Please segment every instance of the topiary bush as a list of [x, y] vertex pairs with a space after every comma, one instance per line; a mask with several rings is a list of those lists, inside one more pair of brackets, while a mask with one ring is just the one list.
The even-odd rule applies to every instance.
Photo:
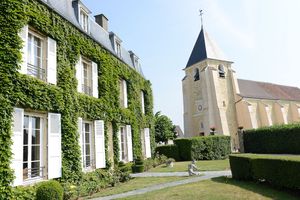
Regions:
[[243, 137], [244, 141], [244, 148], [246, 153], [254, 153], [277, 154], [300, 154], [300, 147], [299, 143], [300, 139], [300, 124], [290, 124], [288, 125], [284, 125], [259, 128], [259, 129], [246, 130]]
[[188, 138], [178, 139], [174, 140], [175, 145], [178, 147], [179, 153], [179, 159], [183, 161], [188, 161], [193, 159], [200, 160], [212, 160], [223, 159], [228, 158], [229, 154], [231, 153], [230, 138], [229, 136], [206, 136], [202, 137], [198, 137]]
[[44, 182], [40, 184], [37, 188], [36, 195], [37, 200], [62, 200], [63, 198], [63, 192], [64, 194], [63, 188], [60, 184], [59, 182], [53, 180], [49, 180], [51, 181]]
[[229, 156], [230, 165], [232, 173], [232, 177], [235, 179], [240, 180], [252, 180], [251, 163], [251, 161], [249, 157], [244, 157], [238, 154], [234, 154]]
[[158, 154], [167, 156], [169, 158], [174, 158], [176, 160], [180, 160], [179, 157], [179, 153], [178, 146], [176, 145], [162, 145], [164, 146], [160, 146], [156, 147], [155, 152], [155, 153], [159, 153]]
[[144, 171], [144, 162], [141, 158], [137, 158], [134, 163], [134, 165], [132, 165], [132, 172], [135, 173], [140, 173]]

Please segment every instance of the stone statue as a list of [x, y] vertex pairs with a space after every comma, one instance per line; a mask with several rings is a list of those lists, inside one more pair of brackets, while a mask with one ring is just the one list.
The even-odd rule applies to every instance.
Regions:
[[191, 163], [191, 164], [188, 165], [188, 170], [189, 176], [197, 175], [201, 174], [197, 171], [199, 170], [195, 163], [195, 162], [194, 158]]

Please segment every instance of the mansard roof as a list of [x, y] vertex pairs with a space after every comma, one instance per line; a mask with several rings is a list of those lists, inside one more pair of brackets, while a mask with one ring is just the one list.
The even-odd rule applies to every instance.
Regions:
[[186, 67], [187, 68], [194, 64], [209, 58], [212, 59], [227, 61], [227, 60], [224, 55], [220, 48], [217, 45], [209, 36], [207, 32], [202, 28], [201, 29], [201, 30], [195, 44], [187, 64]]
[[[80, 5], [87, 9], [80, 0], [43, 0], [45, 1], [40, 1], [47, 5], [56, 12], [64, 18], [70, 22], [76, 27], [81, 30], [95, 41], [98, 43], [117, 57], [118, 57], [114, 49], [112, 41], [111, 41], [109, 36], [109, 32], [105, 30], [98, 24], [95, 21], [92, 17], [89, 17], [89, 32], [87, 33], [83, 30], [79, 23], [78, 18], [78, 7], [76, 7], [75, 3], [80, 3]], [[142, 70], [140, 66], [135, 66], [132, 59], [131, 60], [130, 54], [126, 49], [121, 46], [121, 51], [122, 57], [118, 59], [120, 59], [138, 72], [143, 76], [143, 74]], [[90, 15], [90, 10], [89, 13]]]
[[296, 101], [300, 101], [300, 89], [297, 87], [287, 86], [270, 83], [253, 81], [249, 80], [238, 79], [238, 83], [240, 91], [240, 95], [243, 97], [250, 98], [262, 99], [275, 100], [285, 100]]

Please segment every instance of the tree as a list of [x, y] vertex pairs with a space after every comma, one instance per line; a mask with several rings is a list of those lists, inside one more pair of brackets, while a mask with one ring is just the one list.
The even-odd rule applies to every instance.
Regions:
[[162, 142], [166, 143], [169, 139], [173, 139], [176, 138], [175, 125], [173, 125], [173, 123], [170, 118], [164, 115], [161, 115], [161, 112], [157, 112], [155, 115], [155, 140], [157, 143]]

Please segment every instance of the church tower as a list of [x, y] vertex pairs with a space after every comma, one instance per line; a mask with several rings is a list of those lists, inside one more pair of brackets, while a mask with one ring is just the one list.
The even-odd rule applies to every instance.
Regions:
[[232, 145], [237, 148], [237, 121], [235, 104], [236, 100], [236, 93], [238, 89], [235, 73], [231, 66], [233, 62], [226, 59], [222, 52], [202, 27], [187, 64], [184, 70], [185, 72], [185, 76], [182, 81], [184, 112], [184, 131], [185, 137], [201, 136], [206, 136], [211, 134], [220, 135], [230, 135], [232, 139]]

